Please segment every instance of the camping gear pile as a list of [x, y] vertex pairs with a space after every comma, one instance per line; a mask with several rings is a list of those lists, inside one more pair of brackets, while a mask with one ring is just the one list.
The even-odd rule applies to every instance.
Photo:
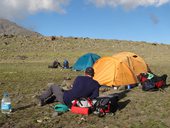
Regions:
[[60, 68], [69, 69], [69, 64], [68, 60], [65, 59], [63, 63], [63, 65], [61, 65], [61, 64], [56, 58], [56, 60], [51, 63], [53, 64], [48, 65], [48, 68]]
[[93, 109], [93, 100], [92, 100], [88, 98], [83, 98], [79, 99], [76, 99], [72, 101], [71, 112], [78, 114], [80, 114], [87, 115], [91, 113]]
[[100, 117], [102, 117], [106, 115], [107, 114], [111, 113], [115, 113], [117, 111], [118, 107], [118, 102], [119, 98], [118, 95], [110, 95], [103, 97], [99, 97], [95, 99], [84, 98], [73, 100], [71, 108], [71, 112], [77, 114], [88, 115], [92, 113], [93, 113], [99, 116]]
[[138, 77], [138, 78], [141, 83], [143, 92], [144, 91], [155, 91], [160, 89], [166, 86], [166, 83], [167, 75], [165, 74], [161, 76], [158, 76], [152, 73], [148, 73], [150, 72], [146, 73], [141, 73]]

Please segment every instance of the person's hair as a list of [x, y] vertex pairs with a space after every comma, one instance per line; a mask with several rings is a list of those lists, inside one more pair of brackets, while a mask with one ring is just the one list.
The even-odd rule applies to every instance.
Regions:
[[93, 77], [94, 75], [94, 69], [91, 67], [87, 67], [85, 71], [85, 73]]

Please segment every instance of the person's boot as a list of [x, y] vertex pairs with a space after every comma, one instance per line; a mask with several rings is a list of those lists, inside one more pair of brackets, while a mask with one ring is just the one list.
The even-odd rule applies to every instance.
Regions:
[[47, 104], [45, 100], [41, 99], [40, 96], [36, 96], [36, 103], [34, 103], [38, 106], [43, 106]]

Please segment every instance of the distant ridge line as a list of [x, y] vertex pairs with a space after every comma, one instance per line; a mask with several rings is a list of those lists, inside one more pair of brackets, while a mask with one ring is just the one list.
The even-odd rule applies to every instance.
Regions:
[[30, 36], [42, 36], [41, 34], [27, 29], [18, 25], [15, 23], [6, 19], [0, 19], [0, 35], [15, 35]]

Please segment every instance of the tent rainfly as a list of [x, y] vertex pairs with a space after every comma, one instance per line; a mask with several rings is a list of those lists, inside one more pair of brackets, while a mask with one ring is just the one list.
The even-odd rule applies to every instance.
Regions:
[[98, 60], [93, 66], [95, 72], [94, 79], [98, 81], [101, 85], [112, 86], [119, 86], [132, 84], [136, 84], [138, 82], [136, 76], [140, 74], [141, 73], [147, 72], [148, 70], [147, 64], [145, 62], [141, 57], [133, 53], [129, 52], [120, 52], [122, 53], [115, 54], [111, 57], [103, 57]]
[[96, 61], [97, 60], [101, 57], [100, 56], [96, 54], [92, 53], [88, 53], [81, 56], [81, 57], [77, 59], [77, 60], [73, 66], [72, 69], [77, 71], [81, 71], [86, 69], [88, 67], [93, 67], [93, 65]]

